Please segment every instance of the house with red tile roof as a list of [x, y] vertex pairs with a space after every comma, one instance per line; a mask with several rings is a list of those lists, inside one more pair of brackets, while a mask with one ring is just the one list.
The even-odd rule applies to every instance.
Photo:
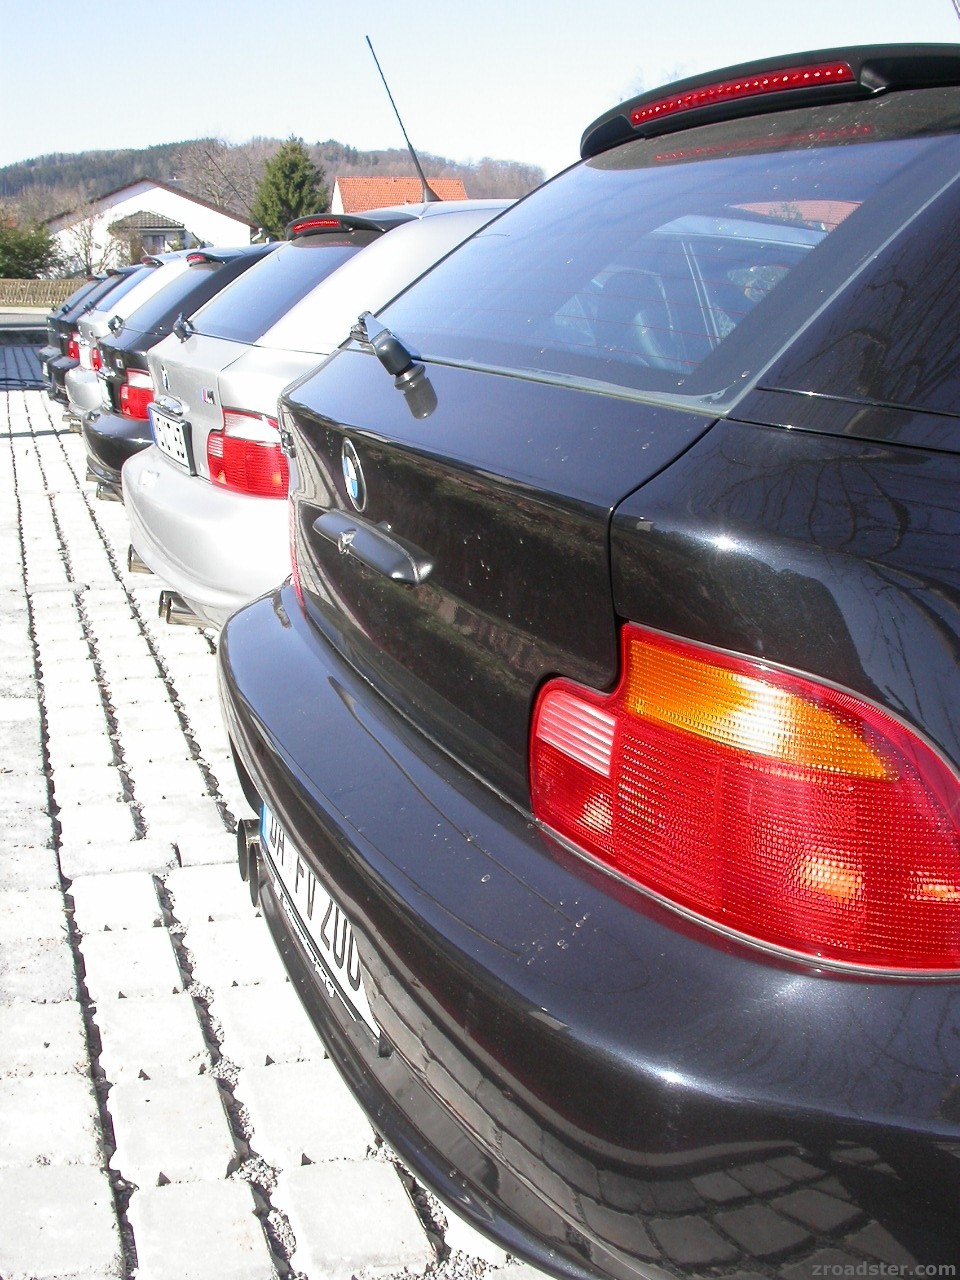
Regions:
[[[361, 213], [367, 210], [381, 207], [421, 202], [423, 198], [421, 183], [419, 177], [389, 176], [353, 176], [335, 178], [330, 209], [332, 213]], [[441, 200], [462, 200], [468, 198], [462, 180], [427, 177], [427, 183]]]

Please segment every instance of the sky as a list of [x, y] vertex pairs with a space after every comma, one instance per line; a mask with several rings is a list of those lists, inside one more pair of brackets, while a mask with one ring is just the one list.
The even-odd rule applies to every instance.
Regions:
[[675, 78], [771, 55], [866, 42], [960, 42], [959, 0], [589, 0], [373, 0], [353, 5], [315, 0], [91, 0], [79, 5], [39, 4], [34, 0], [0, 0], [0, 166], [52, 153], [135, 147], [213, 136], [235, 144], [257, 136], [339, 142], [364, 150], [405, 146], [403, 137], [365, 38], [369, 36], [414, 148], [463, 163], [489, 157], [540, 166], [548, 177], [578, 159], [580, 135], [590, 122], [616, 103]]

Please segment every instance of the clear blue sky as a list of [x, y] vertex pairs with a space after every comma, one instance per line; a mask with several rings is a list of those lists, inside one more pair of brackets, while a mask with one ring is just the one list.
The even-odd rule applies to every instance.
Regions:
[[550, 175], [578, 158], [579, 137], [590, 120], [626, 97], [675, 77], [772, 54], [861, 42], [960, 42], [960, 24], [954, 0], [570, 0], [370, 0], [365, 4], [332, 4], [327, 0], [131, 0], [72, 4], [0, 0], [0, 165], [55, 152], [143, 146], [212, 135], [239, 143], [255, 136], [302, 136], [308, 143], [332, 138], [363, 149], [403, 146], [403, 139], [364, 39], [370, 36], [414, 147], [462, 162], [489, 156], [539, 165]]

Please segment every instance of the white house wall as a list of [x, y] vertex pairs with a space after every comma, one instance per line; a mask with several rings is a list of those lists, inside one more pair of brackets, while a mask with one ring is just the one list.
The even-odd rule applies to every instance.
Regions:
[[[162, 215], [184, 225], [186, 232], [195, 242], [223, 247], [250, 244], [251, 228], [247, 223], [227, 213], [196, 202], [187, 196], [147, 181], [143, 181], [125, 188], [111, 197], [94, 202], [91, 208], [97, 210], [89, 234], [96, 248], [90, 259], [102, 259], [107, 252], [109, 237], [108, 228], [120, 219], [145, 211]], [[77, 218], [73, 215], [54, 220], [50, 225], [61, 251], [69, 256], [82, 251], [77, 234], [69, 224]], [[106, 261], [102, 265], [117, 265]]]

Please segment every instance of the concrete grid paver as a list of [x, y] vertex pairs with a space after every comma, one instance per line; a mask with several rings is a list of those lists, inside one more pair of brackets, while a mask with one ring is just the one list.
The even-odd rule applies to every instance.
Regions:
[[4, 1229], [0, 1234], [0, 1274], [7, 1280], [124, 1280], [125, 1272], [120, 1233], [115, 1214], [113, 1192], [107, 1175], [97, 1167], [60, 1165], [0, 1169], [0, 1202], [4, 1207]]
[[96, 1017], [101, 1044], [99, 1065], [107, 1082], [116, 1083], [131, 1079], [170, 1079], [193, 1076], [211, 1070], [213, 1064], [210, 1049], [205, 1039], [193, 1000], [185, 992], [162, 996], [108, 1001], [98, 1005]]
[[[404, 1188], [391, 1164], [368, 1161], [344, 1161], [287, 1169], [279, 1179], [278, 1194], [287, 1208], [298, 1246], [292, 1262], [312, 1276], [326, 1277], [330, 1280], [349, 1280], [360, 1270], [366, 1276], [388, 1275], [402, 1268], [417, 1273], [429, 1266], [434, 1257]], [[368, 1207], [376, 1204], [375, 1215]]]
[[174, 1184], [137, 1190], [131, 1199], [128, 1212], [137, 1244], [138, 1261], [137, 1280], [208, 1280], [213, 1272], [219, 1280], [275, 1280], [276, 1271], [255, 1210], [255, 1203], [250, 1188], [242, 1182], [224, 1180]]
[[268, 1066], [273, 1063], [296, 1062], [317, 1058], [316, 1033], [291, 985], [287, 983], [270, 983], [253, 986], [218, 987], [210, 1007], [212, 1015], [218, 1023], [223, 1053], [240, 1068]]
[[89, 1056], [83, 1019], [79, 1003], [73, 999], [49, 1004], [26, 1002], [0, 1004], [0, 1076], [27, 1077], [37, 1075], [84, 1073], [89, 1072]]
[[345, 1158], [360, 1159], [374, 1146], [374, 1133], [368, 1121], [352, 1103], [346, 1088], [331, 1062], [313, 1060], [249, 1068], [240, 1072], [237, 1091], [250, 1111], [252, 1128], [250, 1144], [271, 1165], [281, 1168]]
[[[10, 756], [0, 808], [7, 839], [0, 857], [0, 1198], [8, 1228], [0, 1233], [0, 1275], [9, 1280], [72, 1276], [80, 1280], [186, 1280], [215, 1273], [223, 1280], [268, 1280], [289, 1265], [311, 1280], [344, 1275], [443, 1275], [424, 1225], [394, 1166], [331, 1066], [237, 874], [233, 819], [251, 816], [236, 779], [220, 719], [211, 632], [163, 626], [155, 617], [157, 581], [126, 572], [127, 521], [122, 505], [94, 502], [80, 438], [61, 426], [60, 411], [38, 392], [8, 393], [0, 399], [0, 641], [10, 656], [0, 677], [0, 757]], [[476, 1237], [470, 1275], [507, 1260]], [[534, 1270], [512, 1263], [503, 1280], [537, 1276]], [[470, 1231], [451, 1232], [452, 1248], [470, 1250]]]
[[149, 928], [84, 934], [80, 944], [85, 971], [86, 986], [93, 1001], [98, 1004], [111, 1000], [171, 994], [181, 990], [184, 984], [170, 936], [163, 928]]
[[192, 1078], [172, 1077], [144, 1080], [139, 1079], [113, 1086], [109, 1095], [109, 1109], [113, 1121], [116, 1147], [109, 1164], [127, 1180], [142, 1187], [177, 1182], [216, 1181], [226, 1177], [238, 1165], [237, 1150], [230, 1131], [219, 1086], [211, 1075], [198, 1075]]
[[100, 1120], [92, 1083], [87, 1075], [39, 1074], [21, 1077], [0, 1078], [0, 1132], [3, 1136], [0, 1148], [0, 1166], [21, 1168], [39, 1164], [99, 1164], [101, 1156]]

